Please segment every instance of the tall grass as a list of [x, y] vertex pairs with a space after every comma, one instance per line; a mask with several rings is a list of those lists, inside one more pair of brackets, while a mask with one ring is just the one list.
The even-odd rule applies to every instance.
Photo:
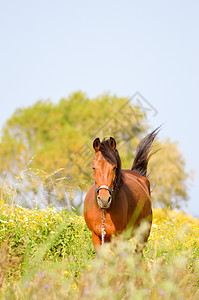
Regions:
[[199, 299], [199, 242], [199, 220], [180, 212], [171, 211], [167, 212], [159, 209], [155, 210], [151, 235], [145, 249], [143, 258], [134, 254], [136, 239], [126, 240], [121, 236], [113, 239], [112, 243], [104, 246], [96, 257], [92, 244], [91, 233], [87, 228], [82, 216], [78, 216], [66, 210], [58, 211], [52, 208], [39, 210], [33, 209], [26, 209], [20, 206], [5, 205], [1, 202], [0, 217], [0, 298], [5, 299], [140, 299]]

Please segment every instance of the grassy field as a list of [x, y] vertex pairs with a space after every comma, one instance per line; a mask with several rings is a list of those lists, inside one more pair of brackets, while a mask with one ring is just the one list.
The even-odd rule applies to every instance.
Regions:
[[145, 249], [143, 259], [138, 255], [134, 255], [135, 243], [134, 239], [127, 241], [120, 237], [113, 240], [111, 244], [104, 246], [97, 258], [92, 245], [91, 235], [85, 224], [82, 216], [78, 216], [74, 213], [63, 210], [59, 212], [52, 208], [41, 210], [26, 209], [20, 206], [14, 207], [1, 203], [0, 214], [0, 299], [113, 299], [199, 299], [199, 220], [180, 212], [171, 211], [167, 212], [160, 209], [155, 209], [152, 230], [148, 243]]

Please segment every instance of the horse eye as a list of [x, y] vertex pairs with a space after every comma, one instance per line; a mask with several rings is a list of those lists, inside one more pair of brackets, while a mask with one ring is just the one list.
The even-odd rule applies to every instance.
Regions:
[[93, 170], [95, 170], [95, 167], [92, 167]]
[[116, 165], [113, 169], [114, 170], [116, 170], [117, 169]]

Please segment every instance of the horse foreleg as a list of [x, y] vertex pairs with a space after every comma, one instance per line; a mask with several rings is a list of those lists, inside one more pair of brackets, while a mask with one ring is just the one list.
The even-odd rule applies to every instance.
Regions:
[[92, 238], [95, 251], [97, 254], [97, 252], [101, 245], [101, 240], [99, 236], [97, 236], [93, 231], [92, 233]]
[[137, 254], [141, 254], [142, 258], [143, 256], [143, 250], [145, 246], [145, 243], [137, 243], [136, 246], [135, 253]]
[[143, 257], [143, 250], [145, 247], [150, 234], [152, 222], [147, 222], [149, 223], [145, 223], [146, 228], [145, 229], [144, 231], [139, 234], [138, 235], [138, 239], [135, 252], [138, 253], [140, 253]]

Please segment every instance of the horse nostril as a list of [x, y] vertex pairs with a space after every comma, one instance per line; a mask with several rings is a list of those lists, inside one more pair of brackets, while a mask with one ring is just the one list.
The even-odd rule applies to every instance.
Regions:
[[111, 200], [111, 197], [109, 197], [108, 202], [108, 204]]
[[98, 194], [97, 199], [100, 200], [101, 200], [100, 196]]

